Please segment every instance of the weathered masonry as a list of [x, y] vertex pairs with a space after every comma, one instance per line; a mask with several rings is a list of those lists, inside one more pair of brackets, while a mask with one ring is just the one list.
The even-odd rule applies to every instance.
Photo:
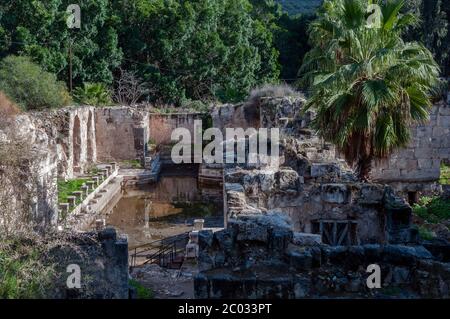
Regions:
[[171, 133], [177, 126], [185, 127], [194, 132], [194, 120], [203, 117], [202, 113], [162, 114], [155, 114], [143, 109], [127, 107], [115, 107], [97, 108], [86, 106], [20, 114], [16, 119], [19, 136], [27, 137], [34, 146], [35, 155], [33, 159], [36, 168], [34, 174], [38, 176], [36, 201], [32, 207], [36, 221], [44, 227], [58, 223], [57, 179], [71, 179], [88, 171], [94, 164], [101, 163], [118, 162], [130, 160], [139, 160], [144, 166], [150, 142], [165, 146], [170, 146]]
[[434, 106], [431, 113], [429, 122], [413, 127], [412, 132], [412, 140], [410, 144], [407, 148], [397, 151], [388, 159], [380, 163], [376, 163], [372, 175], [377, 182], [388, 183], [405, 196], [409, 196], [410, 200], [414, 201], [420, 193], [429, 193], [437, 190], [440, 173], [440, 166], [443, 161], [449, 161], [450, 157], [450, 106], [442, 101]]

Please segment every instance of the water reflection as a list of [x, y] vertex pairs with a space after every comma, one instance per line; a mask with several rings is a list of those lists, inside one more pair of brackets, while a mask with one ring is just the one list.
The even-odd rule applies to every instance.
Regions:
[[163, 238], [192, 230], [193, 220], [199, 218], [204, 218], [206, 227], [223, 227], [222, 188], [206, 188], [198, 186], [196, 177], [188, 176], [163, 176], [158, 183], [138, 188], [128, 189], [111, 212], [106, 218], [107, 224], [116, 227], [119, 231], [128, 235], [130, 248]]

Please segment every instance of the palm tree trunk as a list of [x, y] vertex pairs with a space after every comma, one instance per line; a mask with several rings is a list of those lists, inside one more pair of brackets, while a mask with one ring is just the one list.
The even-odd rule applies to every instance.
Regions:
[[357, 167], [357, 172], [358, 176], [361, 180], [366, 182], [370, 180], [370, 176], [372, 168], [373, 155], [372, 157], [370, 154], [359, 159]]

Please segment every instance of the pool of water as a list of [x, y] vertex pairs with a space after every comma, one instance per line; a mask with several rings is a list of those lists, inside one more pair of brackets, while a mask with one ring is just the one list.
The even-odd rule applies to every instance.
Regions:
[[120, 232], [128, 235], [130, 249], [156, 240], [190, 231], [192, 230], [194, 220], [200, 218], [205, 219], [205, 227], [223, 227], [222, 187], [200, 187], [194, 174], [186, 176], [173, 176], [173, 171], [170, 175], [163, 173], [158, 183], [127, 189], [113, 209], [106, 217], [107, 226], [114, 226]]

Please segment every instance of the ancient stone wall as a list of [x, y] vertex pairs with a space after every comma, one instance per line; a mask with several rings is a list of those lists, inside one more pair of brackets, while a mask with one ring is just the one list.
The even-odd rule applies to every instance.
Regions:
[[147, 143], [149, 139], [148, 117], [148, 113], [143, 111], [127, 107], [113, 107], [109, 108], [102, 108], [96, 109], [95, 118], [97, 158], [100, 162], [131, 160], [137, 159], [142, 160], [147, 148]]
[[[24, 184], [29, 185], [29, 192], [33, 197], [32, 202], [28, 203], [32, 212], [35, 224], [43, 228], [57, 224], [57, 177], [58, 173], [57, 146], [55, 141], [49, 133], [45, 123], [39, 119], [28, 115], [19, 115], [15, 120], [15, 125], [10, 128], [15, 130], [14, 135], [16, 139], [24, 139], [32, 145], [28, 166], [24, 171], [29, 181], [23, 180]], [[21, 201], [21, 194], [14, 194], [15, 198], [10, 198], [11, 202], [14, 200]], [[30, 170], [27, 173], [26, 169]]]
[[[409, 192], [420, 192], [427, 193], [441, 190], [438, 182], [440, 174], [440, 164], [444, 161], [450, 161], [450, 106], [442, 100], [432, 108], [429, 122], [412, 127], [412, 141], [407, 148], [396, 151], [386, 160], [374, 162], [372, 176], [375, 182], [390, 184], [396, 190], [406, 198]], [[245, 104], [231, 105], [225, 105], [213, 108], [212, 115], [214, 126], [224, 129], [228, 127], [262, 127], [267, 128], [276, 127], [280, 128], [282, 136], [286, 134], [300, 136], [312, 145], [305, 150], [309, 159], [314, 159], [318, 161], [328, 161], [339, 160], [343, 162], [333, 145], [323, 143], [310, 128], [311, 122], [314, 116], [314, 112], [300, 113], [305, 100], [297, 97], [287, 97], [283, 98], [262, 98], [258, 105], [249, 106]]]
[[322, 141], [309, 127], [314, 114], [301, 112], [305, 99], [281, 99], [262, 99], [259, 105], [260, 120], [264, 127], [279, 127], [281, 131], [280, 167], [261, 166], [256, 169], [253, 165], [246, 164], [235, 167], [228, 165], [224, 172], [225, 215], [229, 219], [238, 218], [242, 215], [251, 214], [263, 214], [267, 212], [280, 212], [290, 217], [296, 231], [325, 234], [326, 242], [332, 245], [395, 242], [410, 242], [416, 240], [416, 235], [410, 227], [411, 208], [402, 199], [395, 196], [390, 188], [381, 184], [361, 183], [340, 159], [336, 158], [334, 147]]
[[[130, 290], [128, 283], [129, 279], [128, 272], [128, 245], [127, 238], [118, 236], [115, 230], [110, 227], [98, 233], [88, 233], [72, 235], [68, 235], [61, 242], [60, 246], [52, 250], [49, 255], [50, 259], [55, 265], [57, 277], [52, 288], [48, 292], [49, 298], [58, 299], [128, 299]], [[76, 265], [80, 267], [80, 279], [81, 289], [71, 289], [67, 287], [67, 278], [71, 273], [66, 270], [69, 265]]]

